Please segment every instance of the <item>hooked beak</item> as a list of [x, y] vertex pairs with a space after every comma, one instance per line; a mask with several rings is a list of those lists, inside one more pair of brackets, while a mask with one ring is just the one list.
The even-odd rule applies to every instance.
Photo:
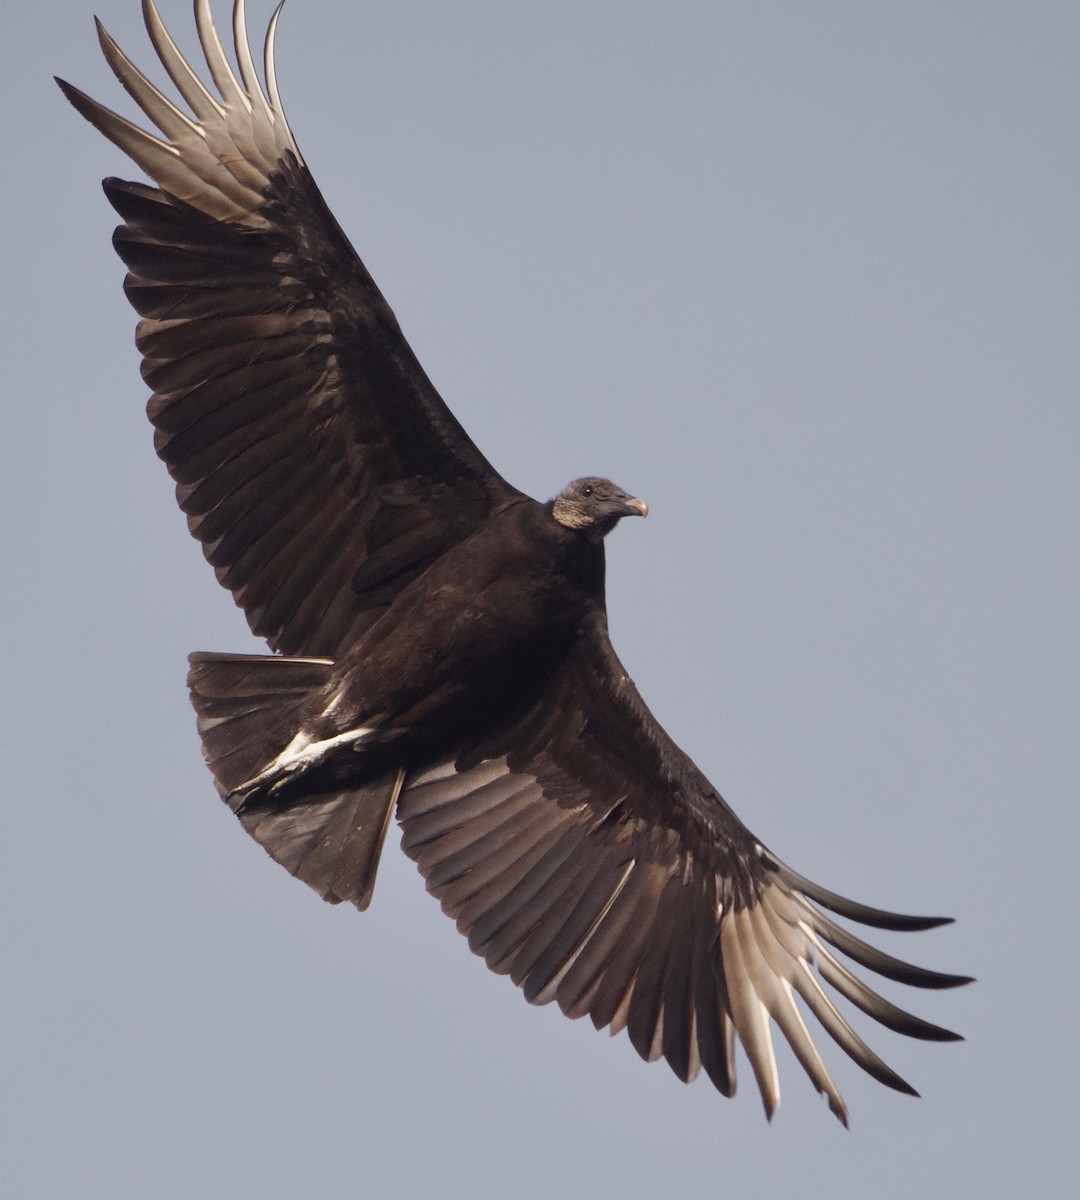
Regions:
[[649, 511], [649, 507], [646, 501], [639, 498], [628, 497], [623, 501], [630, 514], [631, 513], [639, 515], [644, 518], [648, 516]]

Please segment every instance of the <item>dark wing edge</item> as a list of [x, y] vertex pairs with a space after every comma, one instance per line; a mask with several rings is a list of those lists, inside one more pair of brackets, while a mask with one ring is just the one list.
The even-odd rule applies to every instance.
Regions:
[[180, 53], [150, 0], [143, 0], [144, 18], [154, 49], [189, 111], [174, 103], [141, 73], [97, 23], [102, 51], [118, 79], [161, 134], [147, 132], [58, 79], [76, 109], [138, 164], [159, 186], [105, 180], [106, 194], [124, 221], [113, 240], [129, 269], [124, 290], [142, 318], [137, 335], [158, 451], [176, 481], [178, 500], [219, 579], [245, 611], [253, 631], [285, 654], [334, 655], [353, 640], [395, 594], [444, 550], [476, 528], [496, 506], [519, 494], [495, 472], [440, 398], [406, 343], [392, 312], [330, 212], [304, 163], [282, 110], [274, 69], [275, 10], [267, 35], [262, 86], [248, 45], [243, 0], [233, 7], [235, 72], [215, 30], [208, 0], [195, 3], [198, 34], [212, 84], [205, 84]]
[[837, 949], [861, 967], [919, 988], [954, 987], [969, 979], [912, 966], [872, 948], [831, 920], [813, 902], [829, 903], [850, 919], [895, 929], [923, 929], [925, 921], [855, 905], [804, 880], [757, 842], [651, 716], [612, 650], [602, 618], [598, 616], [534, 710], [480, 750], [440, 763], [406, 780], [398, 810], [405, 849], [472, 948], [497, 973], [509, 974], [531, 1003], [555, 1002], [571, 1018], [589, 1015], [597, 1028], [626, 1029], [635, 1049], [646, 1061], [664, 1057], [681, 1080], [691, 1081], [702, 1068], [725, 1097], [735, 1094], [734, 1042], [741, 1040], [770, 1118], [780, 1099], [771, 1028], [774, 1022], [830, 1108], [847, 1125], [846, 1106], [823, 1063], [795, 997], [862, 1070], [893, 1089], [918, 1094], [865, 1044], [833, 1002], [824, 984], [888, 1029], [932, 1042], [958, 1040], [958, 1035], [901, 1010], [855, 976], [831, 951]]

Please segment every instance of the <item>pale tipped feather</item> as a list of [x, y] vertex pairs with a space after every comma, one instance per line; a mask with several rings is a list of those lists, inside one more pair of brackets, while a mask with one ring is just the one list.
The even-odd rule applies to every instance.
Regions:
[[767, 1116], [771, 1119], [779, 1103], [780, 1096], [778, 1075], [769, 1025], [769, 1015], [753, 983], [750, 964], [746, 960], [738, 923], [729, 911], [722, 919], [720, 926], [720, 948], [732, 1019], [737, 1033], [744, 1046], [759, 1088]]
[[251, 101], [239, 84], [228, 61], [217, 33], [209, 0], [196, 0], [195, 11], [196, 26], [209, 70], [227, 111], [238, 104], [250, 114], [252, 110]]
[[302, 160], [282, 110], [273, 59], [274, 34], [282, 6], [274, 12], [266, 40], [263, 65], [266, 87], [260, 82], [247, 38], [243, 0], [237, 0], [233, 12], [235, 71], [218, 35], [208, 0], [196, 0], [196, 24], [205, 64], [217, 96], [177, 47], [151, 0], [143, 0], [143, 14], [150, 39], [164, 69], [190, 111], [190, 116], [138, 69], [98, 21], [98, 35], [105, 58], [122, 85], [162, 136], [151, 133], [68, 85], [62, 85], [79, 112], [129, 156], [166, 192], [219, 220], [263, 228], [268, 224], [261, 210], [270, 176], [289, 158]]
[[[868, 968], [915, 985], [939, 987], [962, 981], [892, 959], [841, 929], [818, 909], [783, 866], [766, 876], [766, 884], [750, 903], [717, 903], [724, 881], [705, 888], [715, 915], [698, 929], [683, 907], [692, 880], [701, 878], [693, 862], [677, 851], [652, 861], [611, 859], [603, 838], [607, 823], [585, 805], [556, 809], [543, 804], [538, 780], [526, 773], [517, 774], [502, 756], [457, 771], [445, 760], [408, 781], [403, 792], [404, 847], [415, 859], [435, 895], [492, 969], [510, 975], [534, 1004], [556, 1000], [569, 1017], [591, 1016], [598, 1028], [628, 1029], [636, 1049], [648, 1061], [665, 1056], [682, 1079], [692, 1079], [704, 1063], [725, 1095], [734, 1092], [733, 1038], [741, 1040], [769, 1116], [781, 1100], [772, 1025], [788, 1043], [814, 1086], [845, 1126], [848, 1110], [819, 1050], [803, 1009], [863, 1070], [897, 1091], [914, 1091], [862, 1041], [823, 988], [827, 985], [878, 1022], [904, 1035], [946, 1041], [956, 1036], [887, 1002], [841, 963], [824, 943], [830, 941]], [[900, 928], [919, 927], [924, 921], [858, 905], [806, 881], [808, 891], [859, 918]]]

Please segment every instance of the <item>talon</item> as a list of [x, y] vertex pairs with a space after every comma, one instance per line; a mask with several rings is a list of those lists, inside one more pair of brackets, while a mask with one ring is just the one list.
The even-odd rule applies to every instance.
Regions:
[[[366, 749], [365, 738], [371, 731], [367, 729], [354, 730], [312, 743], [304, 732], [297, 733], [289, 744], [260, 772], [229, 791], [224, 797], [238, 814], [255, 792], [260, 792], [270, 798], [278, 796], [293, 778], [306, 773], [326, 761], [337, 748], [347, 748], [356, 753]], [[240, 803], [233, 805], [232, 801], [239, 796], [243, 797]]]

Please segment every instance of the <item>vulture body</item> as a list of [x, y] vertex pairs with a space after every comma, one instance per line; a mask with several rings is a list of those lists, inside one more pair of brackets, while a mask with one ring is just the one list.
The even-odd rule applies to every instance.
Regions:
[[968, 980], [912, 966], [870, 947], [821, 909], [876, 928], [919, 931], [945, 922], [884, 912], [839, 897], [795, 873], [763, 846], [652, 717], [609, 644], [605, 611], [603, 538], [623, 516], [646, 515], [646, 505], [601, 478], [578, 479], [545, 505], [522, 495], [493, 470], [436, 393], [404, 340], [393, 314], [322, 199], [285, 121], [272, 64], [277, 12], [267, 33], [263, 85], [248, 46], [242, 0], [233, 7], [234, 65], [217, 37], [207, 0], [195, 0], [196, 23], [212, 87], [183, 59], [149, 0], [143, 11], [154, 49], [188, 109], [165, 97], [98, 26], [102, 49], [116, 75], [159, 132], [146, 132], [60, 80], [74, 107], [146, 171], [156, 186], [106, 179], [105, 192], [122, 219], [113, 241], [129, 270], [124, 289], [142, 319], [137, 330], [158, 450], [176, 482], [178, 501], [214, 569], [272, 655], [192, 654], [189, 681], [205, 754], [220, 793], [267, 852], [329, 901], [368, 906], [385, 832], [396, 814], [405, 849], [476, 952], [528, 996], [628, 1035], [644, 1059], [664, 1057], [684, 1081], [703, 1068], [723, 1095], [735, 1093], [734, 1040], [741, 1040], [770, 1116], [780, 1097], [770, 1027], [778, 1026], [818, 1090], [846, 1124], [846, 1108], [813, 1043], [795, 996], [861, 1068], [894, 1089], [913, 1091], [859, 1039], [823, 984], [890, 1029], [921, 1039], [952, 1040], [956, 1035], [904, 1012], [860, 981], [832, 951], [888, 978], [919, 987], [946, 988]]

